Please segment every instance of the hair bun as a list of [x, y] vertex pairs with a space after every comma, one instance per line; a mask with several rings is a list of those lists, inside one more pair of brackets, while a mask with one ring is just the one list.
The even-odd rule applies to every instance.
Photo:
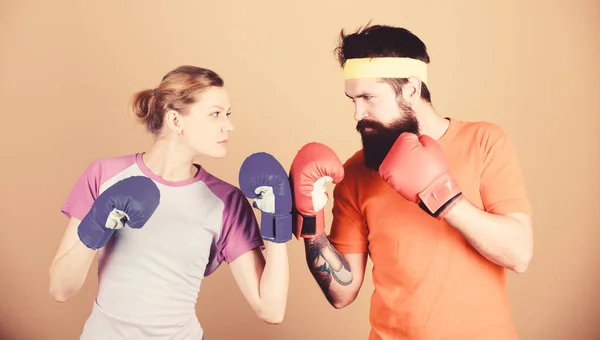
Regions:
[[154, 97], [154, 93], [155, 89], [144, 90], [139, 92], [135, 94], [132, 106], [134, 112], [137, 117], [143, 121], [146, 121], [151, 114], [152, 104]]

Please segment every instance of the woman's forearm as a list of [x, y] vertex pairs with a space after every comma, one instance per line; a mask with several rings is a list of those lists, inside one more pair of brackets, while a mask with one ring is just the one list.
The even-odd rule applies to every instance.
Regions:
[[59, 302], [64, 302], [74, 295], [81, 287], [85, 281], [88, 272], [97, 251], [87, 248], [82, 242], [75, 242], [75, 244], [64, 254], [54, 260], [49, 269], [50, 281], [49, 290], [54, 299]]
[[287, 302], [288, 289], [289, 283], [289, 268], [287, 247], [286, 243], [273, 243], [269, 242], [268, 244], [265, 267], [260, 280], [260, 302], [262, 318], [267, 322], [275, 324], [281, 322], [284, 316]]

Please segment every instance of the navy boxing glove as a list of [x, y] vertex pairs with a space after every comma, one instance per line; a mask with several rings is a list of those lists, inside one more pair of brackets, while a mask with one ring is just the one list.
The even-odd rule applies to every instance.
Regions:
[[240, 169], [239, 176], [239, 182], [240, 188], [246, 197], [253, 199], [253, 207], [261, 211], [261, 234], [264, 239], [272, 242], [281, 243], [289, 241], [292, 237], [292, 196], [290, 183], [287, 173], [281, 164], [271, 155], [267, 153], [262, 152], [255, 153], [246, 158]]
[[122, 180], [109, 187], [98, 196], [87, 214], [80, 223], [78, 229], [78, 235], [83, 244], [94, 250], [105, 246], [116, 230], [120, 229], [126, 226], [137, 229], [142, 228], [158, 207], [160, 200], [160, 191], [154, 182], [149, 178], [142, 176], [134, 176]]

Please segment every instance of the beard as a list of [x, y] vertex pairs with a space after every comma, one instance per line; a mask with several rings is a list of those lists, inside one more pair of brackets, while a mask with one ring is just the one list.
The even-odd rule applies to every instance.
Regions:
[[[363, 152], [365, 164], [371, 170], [378, 171], [381, 164], [389, 152], [395, 142], [400, 135], [405, 132], [419, 134], [419, 124], [413, 112], [405, 109], [405, 115], [387, 126], [375, 121], [362, 120], [357, 124], [356, 129], [360, 133], [362, 138]], [[366, 132], [367, 128], [373, 129]]]

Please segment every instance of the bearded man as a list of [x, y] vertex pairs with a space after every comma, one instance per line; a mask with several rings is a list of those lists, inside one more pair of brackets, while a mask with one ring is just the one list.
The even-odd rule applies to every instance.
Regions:
[[[354, 116], [364, 147], [342, 164], [332, 149], [320, 143], [310, 143], [301, 148], [291, 164], [290, 175], [294, 194], [295, 236], [304, 239], [308, 267], [328, 300], [335, 308], [343, 308], [355, 300], [363, 282], [367, 257], [372, 260], [374, 289], [370, 305], [370, 340], [383, 339], [515, 340], [517, 336], [512, 325], [505, 280], [508, 270], [523, 274], [529, 265], [533, 250], [532, 211], [517, 157], [510, 138], [499, 126], [488, 122], [469, 122], [441, 115], [433, 107], [427, 83], [427, 67], [430, 61], [425, 44], [413, 33], [404, 28], [377, 25], [367, 27], [347, 36], [342, 29], [337, 53], [344, 77], [346, 95], [355, 104]], [[329, 196], [324, 185], [333, 181], [333, 218], [329, 236], [325, 232], [324, 207]]]

